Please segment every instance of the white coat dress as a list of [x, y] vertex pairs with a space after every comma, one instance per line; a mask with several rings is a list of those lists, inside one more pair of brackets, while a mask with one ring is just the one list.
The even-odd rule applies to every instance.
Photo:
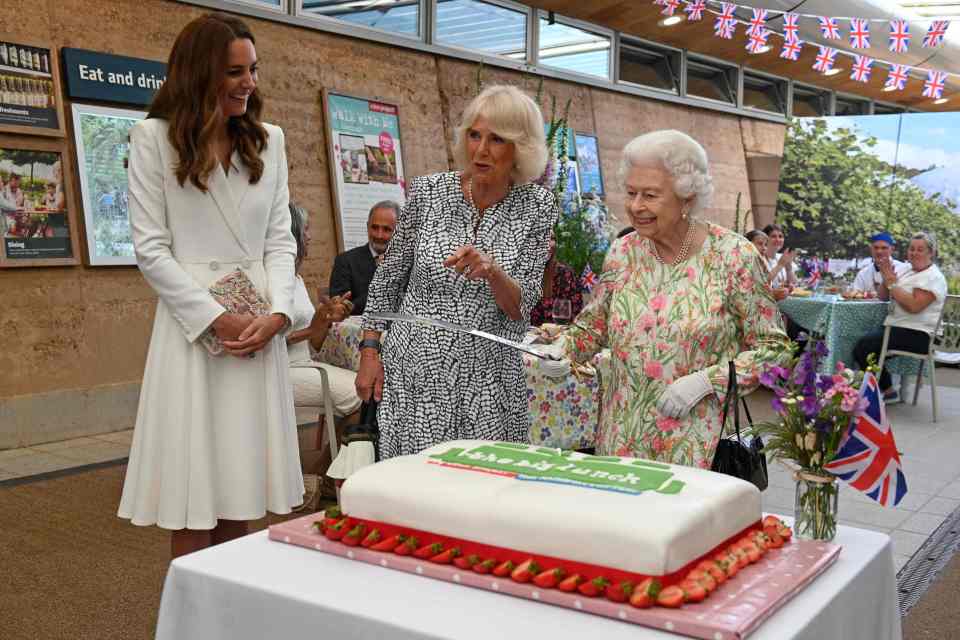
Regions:
[[280, 334], [253, 358], [210, 356], [197, 339], [224, 309], [208, 294], [208, 286], [236, 268], [242, 269], [271, 303], [273, 311], [293, 317], [295, 241], [290, 230], [286, 157], [282, 129], [265, 124], [270, 138], [261, 155], [265, 167], [259, 183], [249, 184], [249, 172], [235, 153], [228, 174], [219, 165], [209, 178], [207, 194], [187, 182], [181, 188], [173, 172], [179, 157], [167, 138], [167, 121], [149, 118], [132, 127], [129, 166], [129, 213], [139, 269], [159, 297], [143, 380], [135, 429], [118, 515], [138, 525], [156, 525], [168, 529], [212, 529], [219, 519], [248, 520], [264, 517], [266, 510], [283, 515], [302, 502], [303, 488], [286, 344]]

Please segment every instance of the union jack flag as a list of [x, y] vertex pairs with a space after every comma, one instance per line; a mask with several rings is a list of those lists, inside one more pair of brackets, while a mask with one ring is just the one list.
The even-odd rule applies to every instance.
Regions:
[[715, 35], [725, 39], [732, 39], [734, 35], [736, 27], [736, 20], [734, 13], [736, 9], [736, 5], [731, 3], [723, 2], [721, 5], [721, 13], [717, 16], [714, 27]]
[[950, 21], [942, 20], [936, 20], [931, 23], [921, 45], [926, 48], [939, 47], [943, 42], [946, 31], [950, 24]]
[[785, 41], [779, 57], [785, 59], [796, 61], [798, 60], [802, 48], [803, 42], [799, 40], [793, 40], [791, 41]]
[[597, 277], [588, 263], [585, 267], [581, 277], [581, 284], [586, 292], [591, 292], [597, 282]]
[[909, 26], [906, 20], [900, 19], [890, 20], [889, 51], [897, 53], [903, 53], [907, 52], [910, 41], [912, 37], [909, 31]]
[[767, 45], [767, 41], [768, 37], [771, 32], [765, 29], [761, 32], [756, 32], [749, 34], [746, 49], [752, 54], [756, 54], [763, 53]]
[[930, 70], [924, 85], [922, 93], [923, 96], [937, 99], [941, 99], [945, 86], [946, 76], [946, 72], [934, 70]]
[[785, 13], [783, 16], [783, 33], [785, 42], [795, 42], [799, 41], [799, 15], [794, 13]]
[[822, 46], [818, 46], [819, 52], [814, 63], [813, 68], [821, 73], [825, 73], [831, 69], [834, 65], [837, 53], [837, 50], [833, 48]]
[[864, 83], [868, 82], [872, 71], [873, 59], [867, 56], [855, 55], [855, 61], [852, 68], [851, 79]]
[[688, 15], [688, 21], [702, 21], [703, 13], [706, 9], [706, 0], [695, 0], [686, 5], [685, 11]]
[[748, 35], [757, 34], [763, 34], [766, 30], [767, 9], [753, 8], [753, 15], [750, 21], [746, 32]]
[[893, 87], [893, 89], [899, 91], [904, 89], [909, 76], [910, 66], [904, 65], [892, 65], [885, 83], [885, 87]]
[[850, 19], [850, 39], [851, 47], [857, 49], [870, 48], [870, 43], [869, 22], [865, 19], [857, 18]]
[[853, 418], [835, 458], [824, 465], [824, 469], [844, 480], [851, 486], [884, 506], [897, 506], [907, 492], [907, 486], [892, 431], [888, 422], [876, 378], [869, 371], [864, 377], [859, 396], [868, 402], [864, 413]]
[[664, 8], [661, 12], [662, 15], [673, 16], [676, 10], [680, 4], [680, 0], [666, 0], [663, 4]]
[[818, 19], [823, 37], [827, 39], [839, 39], [841, 38], [838, 25], [836, 19], [831, 17], [819, 17]]

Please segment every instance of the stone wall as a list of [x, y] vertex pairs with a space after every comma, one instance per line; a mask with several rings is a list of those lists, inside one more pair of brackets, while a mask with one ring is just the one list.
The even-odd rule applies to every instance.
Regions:
[[[0, 270], [0, 449], [129, 428], [135, 419], [137, 394], [156, 300], [135, 267], [56, 267]], [[320, 98], [322, 87], [399, 103], [407, 177], [449, 168], [451, 156], [449, 138], [462, 110], [475, 91], [476, 66], [470, 62], [249, 18], [262, 64], [260, 86], [266, 97], [266, 119], [283, 127], [287, 134], [291, 197], [310, 211], [313, 241], [303, 273], [311, 289], [326, 280], [337, 247]], [[571, 127], [598, 134], [604, 177], [612, 210], [620, 212], [622, 191], [617, 179], [618, 152], [632, 136], [657, 128], [671, 127], [685, 130], [704, 144], [712, 160], [717, 193], [707, 216], [722, 224], [731, 224], [737, 192], [743, 194], [742, 208], [751, 206], [746, 157], [755, 154], [779, 156], [782, 152], [784, 126], [620, 94], [550, 78], [544, 82], [544, 95], [555, 95], [560, 105], [571, 97]], [[0, 33], [11, 40], [45, 41], [56, 47], [75, 47], [164, 61], [180, 27], [204, 10], [168, 0], [5, 0], [0, 17]], [[487, 66], [483, 75], [485, 83], [508, 82], [536, 92], [537, 77]], [[75, 160], [75, 148], [68, 137], [65, 148]], [[79, 198], [73, 193], [70, 205], [79, 211]]]

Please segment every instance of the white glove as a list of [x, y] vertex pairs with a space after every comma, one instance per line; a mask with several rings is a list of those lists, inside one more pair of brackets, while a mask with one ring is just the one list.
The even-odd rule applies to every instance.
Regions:
[[686, 416], [701, 399], [714, 391], [707, 374], [701, 370], [676, 379], [669, 385], [657, 401], [657, 409], [663, 416], [675, 418]]
[[553, 378], [564, 378], [571, 374], [571, 364], [568, 358], [560, 360], [539, 360], [539, 366], [540, 370], [545, 376]]

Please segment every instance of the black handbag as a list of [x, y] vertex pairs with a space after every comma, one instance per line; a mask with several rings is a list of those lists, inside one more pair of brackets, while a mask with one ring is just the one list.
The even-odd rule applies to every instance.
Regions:
[[[734, 362], [730, 360], [728, 372], [729, 381], [723, 407], [720, 436], [712, 463], [712, 471], [733, 476], [752, 483], [762, 492], [768, 485], [767, 466], [762, 439], [758, 436], [753, 437], [749, 445], [745, 445], [741, 437], [740, 428], [740, 413], [739, 408], [741, 403]], [[732, 403], [736, 439], [723, 437], [723, 433], [731, 403]], [[749, 426], [753, 424], [745, 399], [742, 402]]]
[[358, 442], [367, 441], [372, 443], [375, 454], [375, 461], [379, 462], [379, 432], [377, 420], [377, 415], [378, 403], [371, 396], [370, 400], [361, 404], [359, 423], [345, 427], [342, 445], [346, 446], [354, 442]]

